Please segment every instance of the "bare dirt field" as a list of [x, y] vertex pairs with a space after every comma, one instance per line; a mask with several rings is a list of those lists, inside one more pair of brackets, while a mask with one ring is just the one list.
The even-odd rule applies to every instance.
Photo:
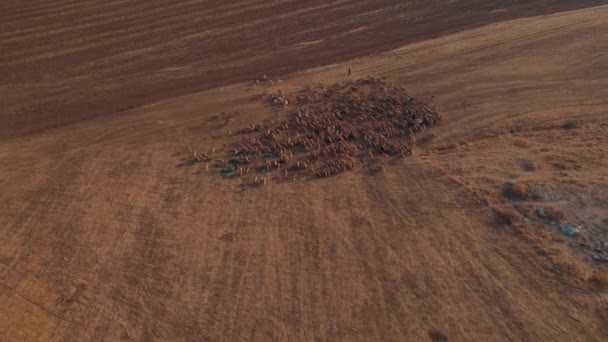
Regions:
[[0, 137], [12, 137], [124, 110], [150, 102], [252, 79], [263, 74], [278, 75], [396, 48], [410, 42], [437, 37], [444, 34], [507, 19], [548, 13], [606, 3], [606, 0], [527, 0], [503, 1], [471, 0], [447, 1], [410, 0], [338, 1], [310, 0], [244, 0], [228, 1], [220, 0], [158, 1], [138, 0], [36, 1], [6, 0], [0, 4], [0, 99], [1, 114]]
[[[0, 341], [122, 340], [313, 340], [346, 341], [547, 340], [602, 341], [608, 339], [608, 23], [608, 8], [599, 1], [340, 1], [48, 1], [4, 1], [0, 7], [0, 337]], [[417, 134], [413, 154], [388, 163], [375, 175], [358, 168], [330, 177], [283, 182], [271, 179], [263, 186], [241, 187], [255, 175], [231, 178], [212, 173], [203, 163], [180, 166], [190, 148], [211, 155], [242, 139], [239, 129], [289, 118], [296, 104], [272, 106], [260, 95], [280, 92], [288, 97], [315, 84], [347, 83], [373, 74], [420, 97], [434, 97], [442, 123]], [[266, 73], [274, 82], [251, 83]]]

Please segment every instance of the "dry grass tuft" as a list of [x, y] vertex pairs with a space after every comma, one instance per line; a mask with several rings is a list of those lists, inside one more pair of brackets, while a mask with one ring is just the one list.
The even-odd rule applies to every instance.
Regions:
[[520, 183], [505, 182], [503, 186], [503, 194], [507, 197], [512, 198], [510, 199], [526, 200], [531, 198], [531, 191], [528, 185]]
[[523, 139], [517, 139], [513, 141], [513, 145], [519, 148], [524, 149], [528, 149], [532, 147], [532, 145], [530, 142]]
[[595, 271], [588, 277], [587, 281], [590, 286], [594, 289], [601, 292], [608, 291], [608, 274], [604, 273], [600, 273], [599, 271]]
[[501, 225], [514, 225], [522, 221], [522, 215], [515, 210], [511, 208], [494, 208], [494, 216], [496, 224]]

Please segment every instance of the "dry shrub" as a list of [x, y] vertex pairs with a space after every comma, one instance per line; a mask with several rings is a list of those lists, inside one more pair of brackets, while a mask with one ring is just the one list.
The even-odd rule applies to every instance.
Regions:
[[495, 223], [499, 225], [514, 225], [520, 222], [522, 218], [520, 214], [515, 210], [511, 208], [494, 208]]
[[506, 182], [503, 186], [503, 194], [507, 197], [514, 199], [525, 200], [531, 198], [531, 192], [529, 186], [525, 184], [519, 183]]
[[595, 271], [588, 277], [587, 281], [590, 286], [594, 289], [598, 291], [608, 291], [608, 274], [604, 273], [600, 273], [599, 271]]
[[444, 342], [448, 341], [448, 338], [445, 334], [438, 330], [434, 329], [430, 331], [429, 332], [429, 337], [431, 341], [432, 342]]
[[569, 119], [565, 121], [562, 126], [565, 129], [571, 129], [580, 128], [582, 124], [581, 123], [579, 120], [575, 119]]

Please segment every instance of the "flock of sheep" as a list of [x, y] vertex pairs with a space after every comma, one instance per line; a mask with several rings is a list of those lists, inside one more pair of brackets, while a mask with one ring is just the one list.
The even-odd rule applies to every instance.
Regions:
[[370, 77], [328, 86], [312, 86], [290, 97], [280, 94], [266, 95], [269, 106], [280, 106], [282, 111], [294, 107], [286, 120], [278, 121], [273, 120], [248, 127], [238, 132], [243, 138], [228, 147], [219, 158], [195, 151], [190, 151], [196, 161], [207, 163], [206, 168], [229, 177], [241, 177], [252, 174], [254, 184], [263, 185], [271, 178], [290, 179], [333, 176], [360, 167], [366, 167], [371, 171], [383, 170], [382, 164], [389, 158], [409, 156], [415, 144], [415, 134], [439, 123], [442, 117], [426, 102], [408, 95], [402, 87], [395, 87], [378, 78]]

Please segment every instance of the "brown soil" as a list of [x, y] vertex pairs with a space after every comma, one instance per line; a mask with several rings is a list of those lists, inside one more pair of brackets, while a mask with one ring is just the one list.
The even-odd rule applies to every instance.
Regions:
[[108, 1], [36, 0], [24, 4], [22, 0], [4, 0], [0, 6], [0, 121], [0, 138], [17, 136], [113, 113], [117, 114], [134, 107], [180, 95], [253, 79], [265, 74], [277, 76], [396, 48], [410, 42], [434, 38], [446, 34], [503, 20], [591, 6], [606, 3], [606, 0], [523, 0], [507, 1], [467, 0], [452, 1], [434, 0], [386, 0], [364, 1], [287, 0], [185, 1], [164, 0], [151, 2], [147, 0]]
[[[608, 6], [604, 6], [494, 23], [498, 20], [565, 9], [574, 1], [522, 1], [502, 2], [462, 1], [442, 2], [412, 1], [405, 11], [396, 6], [404, 1], [275, 2], [174, 1], [2, 2], [0, 13], [1, 130], [0, 169], [0, 341], [122, 340], [398, 340], [568, 340], [605, 341], [608, 337], [608, 296], [603, 258], [608, 218], [608, 97]], [[321, 179], [280, 182], [270, 179], [266, 186], [242, 190], [239, 179], [205, 174], [203, 165], [176, 167], [185, 145], [196, 151], [223, 151], [241, 138], [237, 130], [264, 122], [290, 120], [291, 103], [279, 111], [259, 99], [264, 93], [291, 96], [312, 84], [345, 82], [375, 74], [421, 98], [434, 97], [443, 123], [417, 135], [414, 155], [384, 165], [384, 171], [372, 176], [363, 168]], [[539, 207], [564, 212], [562, 221], [585, 228], [577, 237], [565, 237], [549, 219], [535, 213]], [[527, 197], [511, 199], [502, 192], [506, 183], [525, 184]], [[293, 71], [279, 80], [252, 85], [251, 79]], [[179, 97], [175, 95], [205, 88], [209, 90]]]

